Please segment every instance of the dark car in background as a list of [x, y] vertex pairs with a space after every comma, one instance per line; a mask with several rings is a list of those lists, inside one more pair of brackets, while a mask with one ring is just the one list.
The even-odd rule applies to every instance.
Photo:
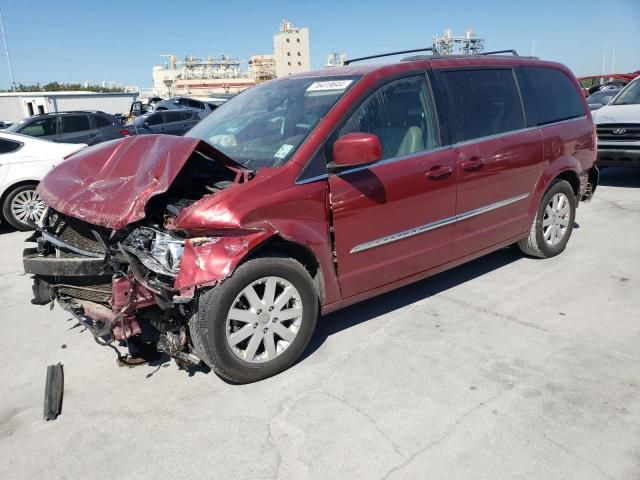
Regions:
[[612, 88], [610, 89], [604, 89], [596, 92], [592, 94], [587, 98], [587, 102], [589, 106], [590, 110], [596, 110], [609, 103], [618, 93], [622, 89], [616, 88]]
[[154, 111], [184, 109], [192, 109], [204, 112], [203, 118], [219, 107], [215, 102], [208, 102], [186, 97], [175, 97], [173, 98], [156, 103], [154, 107]]
[[191, 109], [181, 109], [179, 110], [162, 110], [145, 114], [135, 118], [135, 120], [125, 126], [129, 135], [154, 134], [159, 134], [182, 135], [206, 116], [203, 112]]
[[113, 116], [100, 111], [69, 111], [65, 112], [39, 114], [22, 120], [8, 127], [5, 131], [30, 136], [61, 143], [81, 143], [92, 145], [128, 135], [128, 131], [122, 127], [121, 123]]

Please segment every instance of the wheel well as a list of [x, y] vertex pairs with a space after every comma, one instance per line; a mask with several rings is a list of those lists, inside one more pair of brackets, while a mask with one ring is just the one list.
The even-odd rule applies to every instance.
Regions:
[[580, 189], [580, 182], [577, 174], [571, 170], [567, 170], [560, 173], [554, 180], [560, 179], [565, 180], [570, 184], [573, 190], [575, 195], [578, 196]]
[[38, 185], [39, 182], [35, 180], [23, 180], [12, 185], [6, 188], [0, 197], [0, 216], [3, 216], [1, 212], [4, 205], [5, 200], [10, 193], [17, 188], [26, 185]]
[[323, 302], [325, 293], [324, 286], [324, 280], [319, 263], [311, 250], [307, 247], [297, 243], [286, 240], [276, 235], [272, 237], [262, 244], [249, 255], [248, 259], [267, 256], [271, 254], [280, 254], [294, 259], [301, 263], [309, 273], [313, 280], [320, 302]]

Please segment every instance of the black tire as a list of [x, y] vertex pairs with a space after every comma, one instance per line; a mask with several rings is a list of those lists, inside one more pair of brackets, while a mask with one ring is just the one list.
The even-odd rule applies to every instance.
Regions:
[[[306, 269], [296, 260], [283, 257], [264, 257], [250, 260], [238, 267], [233, 275], [216, 287], [200, 292], [195, 301], [195, 310], [189, 321], [190, 334], [195, 353], [220, 376], [232, 382], [243, 384], [261, 380], [277, 374], [293, 365], [306, 348], [314, 332], [319, 312], [319, 302], [312, 278]], [[279, 277], [291, 283], [299, 293], [303, 311], [299, 329], [295, 337], [284, 351], [274, 358], [263, 363], [250, 363], [239, 358], [233, 351], [227, 340], [227, 316], [237, 296], [249, 285], [264, 277]]]
[[[519, 248], [527, 255], [540, 258], [549, 258], [559, 254], [565, 249], [572, 232], [575, 218], [576, 206], [576, 197], [572, 187], [566, 180], [556, 180], [543, 196], [532, 225], [528, 236], [518, 242]], [[560, 241], [554, 245], [545, 240], [544, 235], [543, 223], [547, 206], [556, 194], [564, 194], [568, 200], [569, 212], [568, 224]]]
[[25, 221], [15, 216], [12, 210], [12, 205], [16, 200], [19, 195], [25, 192], [33, 192], [34, 194], [38, 184], [27, 184], [16, 187], [7, 194], [2, 205], [2, 210], [5, 220], [12, 226], [18, 230], [22, 231], [33, 230], [35, 227], [35, 222]]

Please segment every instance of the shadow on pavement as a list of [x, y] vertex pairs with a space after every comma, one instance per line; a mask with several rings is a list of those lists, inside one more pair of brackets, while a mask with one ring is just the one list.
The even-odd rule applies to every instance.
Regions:
[[309, 345], [299, 360], [302, 361], [318, 349], [329, 336], [374, 318], [388, 313], [420, 300], [430, 297], [471, 280], [523, 258], [521, 251], [515, 245], [497, 251], [460, 266], [426, 279], [354, 305], [322, 317], [318, 321], [318, 325]]
[[633, 188], [640, 188], [640, 168], [624, 167], [609, 167], [601, 169], [600, 174], [599, 185], [603, 186]]

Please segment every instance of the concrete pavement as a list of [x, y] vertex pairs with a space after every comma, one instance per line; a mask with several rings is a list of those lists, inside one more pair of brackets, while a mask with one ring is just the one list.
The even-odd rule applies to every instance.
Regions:
[[[192, 377], [171, 363], [129, 369], [117, 366], [114, 351], [95, 345], [89, 333], [74, 329], [64, 310], [30, 305], [30, 279], [22, 274], [20, 253], [26, 233], [0, 232], [0, 350], [5, 354], [0, 366], [0, 479], [48, 478], [135, 479], [180, 477], [199, 479], [383, 479], [599, 479], [638, 480], [640, 472], [640, 170], [607, 169], [593, 201], [578, 208], [576, 228], [565, 253], [548, 261], [524, 258], [516, 248], [508, 248], [432, 278], [324, 317], [305, 357], [290, 370], [268, 380], [245, 386], [228, 385], [212, 373], [196, 372]], [[65, 368], [65, 392], [62, 416], [49, 423], [42, 419], [46, 366], [61, 361]]]

